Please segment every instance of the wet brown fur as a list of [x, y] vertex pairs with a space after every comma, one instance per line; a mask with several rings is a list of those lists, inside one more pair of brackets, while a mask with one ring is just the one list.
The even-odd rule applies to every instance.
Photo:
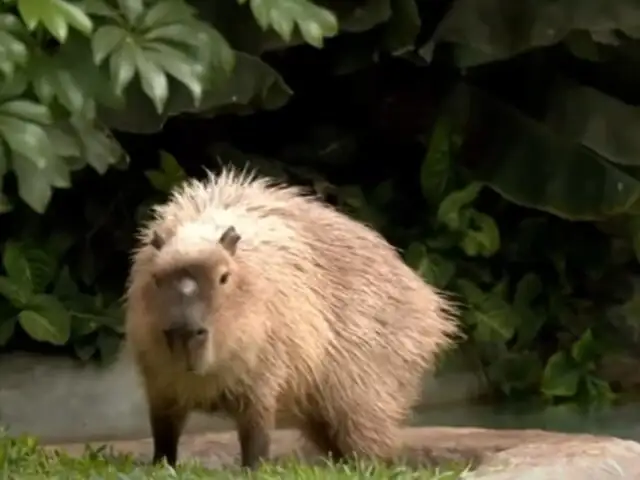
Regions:
[[[454, 307], [442, 293], [424, 283], [379, 234], [294, 187], [281, 185], [246, 172], [228, 168], [204, 181], [192, 180], [174, 192], [168, 202], [155, 208], [153, 220], [140, 230], [140, 244], [134, 253], [126, 298], [126, 338], [143, 378], [155, 428], [167, 438], [179, 435], [188, 411], [221, 409], [237, 419], [242, 449], [260, 455], [268, 450], [268, 432], [274, 425], [276, 411], [295, 423], [318, 447], [339, 457], [352, 454], [389, 459], [397, 449], [398, 429], [418, 397], [424, 372], [434, 366], [437, 353], [449, 346], [458, 333]], [[219, 236], [232, 225], [241, 237], [229, 264], [233, 284], [218, 302], [210, 320], [215, 359], [213, 369], [203, 377], [187, 371], [174, 361], [153, 315], [154, 275], [192, 263], [215, 269], [220, 255]], [[171, 445], [155, 446], [171, 454]]]

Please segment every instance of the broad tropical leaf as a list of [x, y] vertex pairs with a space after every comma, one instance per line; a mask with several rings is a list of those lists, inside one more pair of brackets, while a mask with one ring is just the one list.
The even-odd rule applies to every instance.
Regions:
[[428, 43], [420, 51], [428, 60], [435, 45], [448, 43], [452, 45], [456, 62], [463, 68], [509, 58], [528, 50], [552, 45], [569, 39], [572, 33], [581, 33], [594, 42], [602, 44], [617, 44], [625, 36], [639, 38], [638, 17], [640, 13], [640, 4], [634, 0], [593, 0], [577, 3], [573, 0], [557, 0], [549, 2], [516, 2], [509, 0], [461, 0], [454, 3]]
[[568, 80], [563, 80], [556, 85], [550, 97], [549, 110], [546, 116], [546, 123], [558, 135], [564, 135], [582, 144], [613, 163], [624, 166], [640, 167], [640, 137], [637, 133], [640, 129], [640, 110], [634, 105], [627, 104], [596, 89], [580, 85]]
[[477, 142], [472, 158], [462, 159], [474, 177], [515, 203], [549, 212], [564, 218], [579, 220], [594, 220], [627, 212], [640, 198], [640, 181], [592, 149], [576, 140], [583, 134], [570, 135], [559, 128], [562, 123], [558, 119], [540, 122], [528, 117], [495, 97], [461, 83], [453, 94], [458, 111], [470, 116], [469, 125], [471, 138], [466, 141]]

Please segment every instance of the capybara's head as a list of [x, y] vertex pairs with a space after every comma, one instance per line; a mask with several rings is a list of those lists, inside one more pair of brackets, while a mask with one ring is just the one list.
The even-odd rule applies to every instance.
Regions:
[[216, 333], [216, 316], [236, 286], [236, 265], [234, 257], [240, 236], [232, 225], [226, 229], [217, 240], [208, 240], [192, 236], [189, 249], [184, 249], [184, 238], [173, 238], [166, 240], [156, 233], [150, 244], [156, 251], [156, 257], [152, 268], [149, 294], [152, 298], [148, 306], [153, 317], [153, 327], [157, 327], [161, 332], [167, 347], [177, 362], [183, 365], [188, 371], [201, 375], [208, 373], [216, 363], [215, 339]]

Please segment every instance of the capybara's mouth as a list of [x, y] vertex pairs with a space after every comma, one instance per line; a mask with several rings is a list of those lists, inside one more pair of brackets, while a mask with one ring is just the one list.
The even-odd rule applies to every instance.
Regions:
[[200, 374], [205, 370], [206, 366], [205, 349], [204, 345], [184, 345], [184, 355], [186, 370], [191, 373]]

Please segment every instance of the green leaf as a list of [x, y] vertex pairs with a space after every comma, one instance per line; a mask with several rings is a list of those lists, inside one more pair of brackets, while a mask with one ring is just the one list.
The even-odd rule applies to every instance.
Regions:
[[181, 22], [191, 20], [195, 12], [194, 8], [184, 2], [172, 0], [164, 0], [156, 3], [145, 12], [140, 24], [141, 29], [149, 29], [153, 30], [165, 25], [180, 25]]
[[202, 71], [199, 72], [197, 67], [188, 57], [178, 50], [174, 48], [160, 44], [155, 44], [148, 47], [145, 51], [144, 56], [151, 62], [184, 84], [190, 91], [193, 96], [195, 106], [201, 102], [203, 87], [201, 81]]
[[96, 30], [96, 31], [92, 38], [91, 43], [94, 61], [98, 66], [115, 50], [124, 42], [127, 40], [128, 33], [120, 27], [113, 25], [105, 25]]
[[65, 308], [55, 297], [48, 295], [39, 295], [30, 301], [29, 308], [19, 313], [19, 322], [22, 328], [35, 340], [43, 342], [47, 342], [56, 345], [64, 345], [69, 339], [70, 335], [71, 319], [69, 313]]
[[165, 151], [160, 151], [160, 162], [162, 170], [165, 173], [169, 176], [175, 179], [183, 180], [186, 178], [186, 174], [183, 169], [174, 156], [169, 153]]
[[121, 95], [132, 80], [136, 70], [136, 62], [137, 48], [131, 41], [124, 41], [121, 48], [117, 49], [110, 57], [109, 63], [111, 76], [114, 81], [114, 90], [117, 95]]
[[577, 365], [572, 361], [571, 357], [564, 352], [557, 352], [551, 356], [546, 365], [542, 378], [541, 391], [545, 394], [551, 397], [573, 397], [577, 392], [579, 382], [581, 378], [581, 371]]
[[[69, 27], [62, 13], [51, 8], [51, 2], [48, 0], [43, 0], [50, 5], [43, 5], [48, 11], [39, 19], [47, 29], [60, 43], [64, 43], [66, 40], [68, 35]], [[20, 1], [34, 1], [32, 0], [17, 0]]]
[[121, 342], [120, 337], [114, 333], [106, 329], [102, 329], [99, 334], [97, 344], [100, 354], [102, 361], [108, 362], [114, 359], [119, 351]]
[[[65, 122], [61, 120], [53, 127], [46, 128], [51, 142], [57, 155], [66, 159], [73, 158], [77, 158], [81, 156], [81, 151], [78, 139], [69, 131], [68, 126]], [[73, 171], [72, 163], [68, 162], [69, 169]], [[85, 166], [85, 162], [81, 160], [81, 168]]]
[[17, 317], [0, 317], [0, 346], [5, 346], [14, 335], [15, 328], [17, 321]]
[[424, 245], [418, 242], [412, 242], [405, 253], [405, 262], [412, 268], [429, 284], [442, 289], [446, 287], [453, 277], [456, 269], [455, 264], [442, 256], [435, 253], [429, 253]]
[[[335, 15], [327, 9], [319, 7], [307, 0], [249, 0], [252, 12], [257, 22], [264, 31], [270, 26], [286, 41], [290, 41], [295, 26], [297, 25], [305, 41], [317, 48], [321, 48], [324, 43], [324, 37], [332, 37], [338, 33], [338, 23]], [[245, 4], [248, 0], [237, 0], [241, 4]]]
[[393, 0], [391, 3], [393, 13], [390, 20], [386, 26], [384, 32], [384, 45], [386, 49], [395, 55], [401, 54], [414, 47], [414, 43], [421, 29], [421, 23], [420, 14], [415, 0]]
[[161, 163], [161, 170], [151, 170], [145, 171], [145, 175], [156, 190], [163, 192], [168, 193], [176, 186], [186, 180], [187, 176], [183, 169], [172, 155], [164, 151], [160, 151]]
[[1, 193], [0, 194], [0, 215], [8, 213], [12, 211], [14, 207], [14, 206], [10, 199], [5, 195]]
[[460, 278], [455, 280], [455, 287], [458, 292], [465, 298], [470, 306], [481, 305], [485, 298], [485, 293], [474, 283], [464, 278]]
[[3, 252], [3, 266], [11, 282], [15, 285], [22, 291], [30, 293], [34, 288], [31, 269], [26, 256], [20, 244], [10, 241], [5, 244]]
[[79, 338], [94, 332], [104, 325], [110, 325], [110, 320], [107, 313], [102, 305], [98, 305], [100, 297], [98, 296], [86, 295], [77, 293], [72, 296], [65, 296], [65, 305], [69, 310], [72, 317], [72, 333], [74, 338]]
[[34, 30], [40, 21], [42, 2], [41, 0], [18, 0], [17, 4], [18, 10], [24, 22], [29, 30]]
[[500, 386], [500, 389], [508, 395], [515, 390], [519, 390], [523, 391], [533, 387], [537, 387], [543, 371], [543, 366], [537, 354], [533, 352], [510, 352], [505, 355], [500, 357], [488, 367], [488, 374], [491, 380]]
[[162, 114], [169, 94], [167, 78], [163, 70], [147, 58], [144, 52], [139, 49], [135, 49], [135, 54], [136, 66], [140, 79], [142, 89], [145, 93], [152, 101], [158, 114]]
[[98, 348], [96, 344], [92, 341], [86, 341], [84, 342], [78, 342], [74, 343], [74, 351], [79, 359], [83, 361], [88, 361], [96, 352]]
[[65, 299], [73, 298], [79, 294], [79, 290], [70, 273], [69, 267], [66, 264], [61, 270], [56, 281], [53, 292], [56, 297], [59, 298]]
[[91, 19], [78, 7], [64, 0], [17, 0], [18, 10], [29, 30], [33, 31], [41, 22], [47, 29], [60, 43], [64, 43], [67, 39], [70, 25], [87, 35], [92, 32], [93, 26]]
[[36, 246], [25, 246], [23, 251], [28, 263], [34, 293], [41, 293], [46, 290], [54, 279], [57, 268], [57, 260], [47, 249]]
[[22, 99], [17, 99], [4, 102], [1, 108], [2, 114], [26, 121], [42, 125], [48, 125], [53, 122], [51, 114], [48, 108], [41, 104]]
[[[122, 97], [117, 96], [115, 90], [115, 77], [111, 77], [109, 69], [101, 68], [95, 64], [91, 43], [78, 36], [72, 36], [65, 44], [60, 46], [54, 57], [49, 57], [47, 62], [38, 61], [43, 79], [42, 83], [47, 83], [51, 98], [57, 96], [60, 102], [65, 102], [69, 105], [78, 105], [82, 108], [72, 108], [72, 115], [82, 114], [91, 117], [96, 116], [86, 114], [97, 105], [118, 108], [123, 108]], [[82, 102], [72, 102], [71, 98], [79, 97], [76, 93], [67, 93], [63, 91], [69, 81], [59, 77], [58, 72], [63, 72], [72, 77], [73, 81], [72, 89], [80, 91], [83, 98]]]
[[2, 31], [0, 25], [0, 44], [2, 47], [0, 50], [0, 70], [5, 76], [10, 78], [14, 76], [16, 69], [25, 65], [29, 56], [29, 52], [24, 42], [17, 38], [17, 37], [6, 31]]
[[509, 277], [506, 274], [500, 281], [496, 282], [492, 289], [489, 291], [502, 299], [508, 301], [508, 297], [510, 281]]
[[516, 311], [520, 318], [519, 321], [517, 336], [516, 348], [527, 348], [535, 345], [536, 339], [539, 332], [542, 327], [549, 319], [549, 317], [545, 311], [540, 309], [533, 310], [528, 308], [517, 308]]
[[123, 307], [121, 302], [118, 298], [110, 304], [105, 311], [104, 318], [102, 324], [110, 328], [114, 333], [124, 334], [124, 312]]
[[60, 0], [53, 0], [53, 2], [60, 13], [69, 24], [87, 36], [91, 34], [93, 30], [93, 23], [83, 10], [68, 1]]
[[50, 102], [55, 97], [59, 100], [61, 104], [71, 112], [76, 113], [82, 110], [86, 103], [92, 100], [87, 98], [85, 93], [74, 76], [63, 67], [54, 63], [47, 63], [43, 61], [41, 65], [40, 75], [33, 80], [34, 87], [40, 99], [46, 102]]
[[107, 3], [103, 0], [82, 0], [77, 3], [82, 6], [82, 8], [85, 13], [92, 15], [106, 17], [116, 21], [121, 19], [118, 12]]
[[421, 167], [420, 178], [422, 192], [425, 198], [433, 205], [438, 205], [451, 182], [452, 169], [451, 164], [451, 155], [450, 142], [452, 133], [450, 123], [445, 119], [440, 119], [436, 124], [430, 137], [428, 150]]
[[505, 342], [509, 340], [513, 337], [517, 323], [514, 313], [510, 305], [496, 294], [490, 293], [485, 295], [481, 302], [472, 304], [470, 308], [470, 315], [473, 320], [476, 327], [474, 331], [474, 338], [480, 342]]
[[[170, 41], [167, 43], [178, 43], [193, 46], [197, 46], [205, 39], [202, 35], [206, 35], [205, 31], [201, 28], [194, 29], [195, 25], [188, 23], [172, 23], [155, 27], [144, 34], [144, 40], [149, 44], [161, 44], [157, 41]], [[215, 48], [213, 45], [211, 48]]]
[[466, 227], [463, 231], [463, 237], [461, 241], [460, 246], [467, 255], [473, 257], [477, 256], [490, 257], [494, 255], [500, 248], [500, 235], [497, 224], [493, 218], [483, 213], [473, 210], [469, 210], [468, 223]]
[[534, 300], [542, 293], [542, 284], [540, 279], [535, 273], [526, 273], [520, 280], [516, 286], [514, 297], [514, 305], [517, 307], [529, 307]]
[[144, 11], [144, 0], [118, 0], [117, 2], [120, 10], [124, 15], [126, 19], [130, 25], [135, 25], [140, 17]]
[[89, 118], [84, 114], [80, 114], [70, 118], [70, 123], [79, 142], [80, 156], [100, 174], [105, 174], [109, 167], [121, 161], [128, 162], [128, 157], [109, 129], [99, 122], [94, 118]]
[[407, 264], [414, 270], [418, 271], [427, 253], [425, 245], [419, 242], [412, 242], [406, 250], [404, 254], [404, 259]]
[[14, 155], [19, 154], [25, 157], [35, 165], [41, 168], [45, 166], [47, 162], [52, 156], [52, 148], [46, 132], [43, 126], [30, 120], [22, 119], [26, 116], [33, 118], [37, 116], [38, 121], [43, 120], [46, 116], [43, 109], [39, 109], [33, 104], [28, 110], [22, 109], [18, 112], [15, 111], [19, 106], [13, 100], [0, 104], [0, 136], [10, 147]]
[[28, 301], [31, 295], [31, 291], [23, 289], [17, 284], [7, 277], [3, 276], [0, 276], [0, 295], [7, 299], [11, 304], [17, 308], [22, 308]]
[[612, 390], [610, 385], [606, 380], [590, 375], [588, 375], [585, 379], [590, 404], [595, 405], [608, 405], [615, 399], [616, 395]]
[[171, 183], [168, 178], [163, 172], [156, 170], [149, 170], [145, 171], [145, 175], [153, 187], [158, 191], [168, 193], [172, 187]]
[[576, 342], [574, 342], [571, 348], [571, 355], [575, 361], [584, 366], [593, 366], [593, 362], [597, 360], [599, 356], [599, 348], [597, 343], [593, 336], [592, 330], [589, 327]]
[[15, 15], [7, 13], [0, 13], [0, 70], [5, 76], [10, 78], [14, 76], [17, 68], [26, 64], [29, 58], [29, 50], [26, 44], [26, 40], [28, 36], [24, 23]]
[[444, 199], [438, 208], [437, 217], [438, 222], [445, 225], [450, 229], [454, 231], [460, 230], [463, 225], [461, 218], [461, 210], [466, 206], [472, 203], [476, 198], [482, 189], [482, 185], [477, 182], [472, 182], [464, 188], [453, 192]]
[[52, 187], [65, 188], [70, 187], [70, 174], [69, 169], [62, 159], [56, 157], [49, 159], [43, 168], [39, 168], [30, 161], [20, 156], [16, 157], [13, 165], [18, 181], [18, 191], [21, 198], [35, 211], [39, 213], [44, 213], [52, 195]]

